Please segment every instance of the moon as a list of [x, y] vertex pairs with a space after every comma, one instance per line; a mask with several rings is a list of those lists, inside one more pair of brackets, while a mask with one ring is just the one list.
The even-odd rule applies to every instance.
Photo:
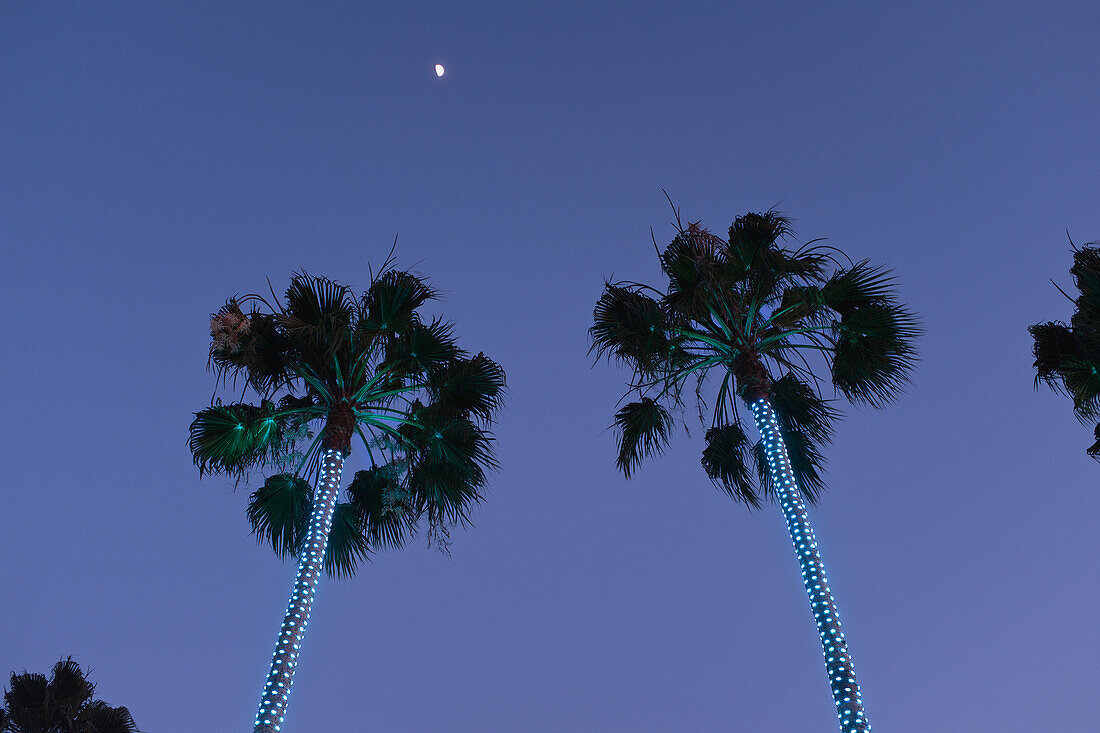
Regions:
[[437, 77], [442, 77], [445, 72], [444, 66], [440, 64], [436, 64], [435, 67], [434, 66]]

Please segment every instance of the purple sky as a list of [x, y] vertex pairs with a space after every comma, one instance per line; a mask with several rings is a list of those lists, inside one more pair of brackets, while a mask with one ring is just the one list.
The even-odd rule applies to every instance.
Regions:
[[0, 678], [13, 669], [43, 671], [67, 653], [92, 670], [102, 699], [127, 706], [149, 732], [249, 731], [294, 572], [248, 534], [245, 490], [220, 477], [200, 481], [185, 442], [192, 413], [209, 403], [214, 379], [206, 370], [208, 316], [231, 294], [284, 286], [301, 267], [362, 289], [399, 232], [398, 256], [446, 292], [434, 309], [455, 321], [464, 347], [489, 354], [506, 368], [512, 397], [497, 429], [501, 466], [471, 530], [454, 532], [450, 559], [415, 541], [404, 552], [380, 554], [351, 581], [322, 582], [291, 699], [286, 731], [830, 731], [836, 724], [818, 640], [779, 509], [750, 513], [715, 490], [700, 469], [701, 430], [678, 434], [670, 451], [627, 482], [615, 470], [611, 417], [626, 376], [615, 367], [591, 368], [586, 331], [605, 277], [657, 280], [650, 227], [661, 244], [673, 235], [663, 186], [689, 218], [723, 233], [735, 214], [777, 206], [795, 218], [798, 231], [895, 269], [902, 298], [925, 319], [922, 357], [911, 392], [888, 410], [848, 409], [829, 454], [828, 492], [812, 514], [872, 721], [881, 732], [1095, 731], [1099, 649], [1096, 549], [1100, 467], [1085, 455], [1092, 431], [1075, 423], [1068, 399], [1034, 390], [1029, 323], [1069, 317], [1072, 307], [1048, 281], [1069, 284], [1067, 228], [1077, 242], [1100, 238], [1096, 4], [972, 3], [850, 4], [835, 12], [810, 3], [414, 3], [301, 5], [5, 3], [0, 10], [0, 257], [4, 400]]

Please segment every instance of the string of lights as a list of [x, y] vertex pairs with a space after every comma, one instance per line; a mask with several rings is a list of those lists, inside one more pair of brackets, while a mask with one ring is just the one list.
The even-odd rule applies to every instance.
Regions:
[[344, 455], [337, 449], [326, 449], [323, 454], [317, 492], [314, 498], [312, 515], [300, 556], [298, 570], [255, 721], [254, 733], [278, 733], [284, 720], [300, 648], [308, 623], [318, 581], [323, 570], [323, 563], [339, 491]]
[[762, 398], [750, 404], [755, 423], [762, 438], [772, 483], [776, 490], [799, 561], [805, 586], [818, 629], [842, 733], [871, 733], [871, 727], [866, 717], [859, 689], [838, 613], [820, 556], [817, 543], [791, 466], [776, 414], [769, 401]]

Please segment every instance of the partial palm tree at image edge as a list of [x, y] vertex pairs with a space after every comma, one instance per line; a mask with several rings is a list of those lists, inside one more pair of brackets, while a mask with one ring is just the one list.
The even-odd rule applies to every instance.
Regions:
[[94, 699], [96, 685], [70, 656], [58, 661], [52, 668], [50, 676], [25, 671], [19, 675], [12, 671], [4, 697], [4, 706], [0, 707], [0, 733], [141, 733], [126, 706], [113, 707], [101, 700]]
[[[617, 466], [629, 479], [642, 458], [661, 453], [671, 437], [675, 411], [683, 408], [684, 391], [693, 383], [701, 422], [704, 418], [706, 379], [713, 374], [718, 382], [702, 457], [704, 472], [719, 489], [750, 508], [759, 508], [763, 499], [774, 499], [780, 505], [801, 569], [804, 587], [816, 622], [841, 732], [869, 733], [871, 729], [835, 603], [806, 508], [823, 491], [821, 448], [830, 442], [838, 412], [820, 394], [820, 380], [806, 355], [828, 368], [834, 388], [852, 402], [881, 407], [895, 400], [908, 382], [916, 357], [913, 342], [921, 330], [915, 317], [897, 302], [889, 272], [863, 261], [853, 262], [837, 249], [813, 241], [792, 250], [782, 245], [791, 235], [790, 220], [774, 211], [737, 216], [724, 240], [694, 222], [684, 228], [676, 215], [677, 236], [659, 255], [660, 267], [669, 284], [663, 291], [638, 282], [608, 282], [595, 308], [590, 335], [597, 358], [614, 357], [631, 368], [633, 375], [626, 395], [638, 398], [619, 409], [614, 420], [620, 439]], [[761, 440], [751, 444], [737, 409], [738, 397], [748, 408]]]
[[1070, 239], [1074, 262], [1069, 272], [1079, 293], [1076, 298], [1057, 288], [1075, 307], [1068, 325], [1057, 320], [1028, 326], [1033, 340], [1034, 367], [1036, 371], [1035, 386], [1045, 384], [1053, 390], [1072, 398], [1074, 415], [1084, 424], [1095, 423], [1094, 442], [1087, 450], [1087, 454], [1100, 461], [1100, 244], [1091, 242], [1078, 247]]
[[[487, 471], [497, 467], [489, 425], [504, 401], [504, 370], [482, 353], [471, 357], [457, 345], [451, 324], [438, 318], [425, 322], [417, 310], [437, 294], [420, 276], [393, 268], [389, 258], [361, 297], [332, 279], [295, 274], [283, 299], [253, 295], [230, 299], [211, 319], [210, 361], [220, 384], [240, 377], [260, 398], [260, 405], [216, 402], [195, 414], [188, 441], [201, 474], [216, 472], [247, 481], [251, 469], [273, 471], [250, 497], [248, 516], [255, 534], [281, 557], [297, 557], [298, 568], [255, 720], [254, 733], [280, 732], [321, 572], [337, 577], [352, 577], [360, 561], [377, 548], [400, 549], [424, 520], [438, 541], [445, 543], [449, 526], [469, 523], [468, 510], [481, 499]], [[362, 444], [371, 466], [357, 472], [346, 489], [346, 501], [339, 501], [344, 464], [356, 439]], [[310, 425], [318, 420], [322, 427], [315, 437]]]

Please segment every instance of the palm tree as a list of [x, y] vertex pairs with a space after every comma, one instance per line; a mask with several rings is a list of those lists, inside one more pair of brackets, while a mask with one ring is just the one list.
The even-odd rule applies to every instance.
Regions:
[[[696, 223], [683, 227], [676, 211], [677, 235], [658, 257], [669, 286], [663, 291], [636, 282], [608, 282], [595, 310], [590, 335], [598, 358], [615, 356], [634, 370], [627, 395], [639, 398], [620, 408], [613, 419], [621, 437], [617, 464], [628, 479], [642, 457], [663, 452], [674, 424], [673, 410], [683, 407], [683, 391], [693, 379], [702, 422], [705, 378], [714, 374], [719, 381], [702, 456], [703, 469], [716, 486], [750, 508], [759, 507], [763, 498], [777, 500], [785, 517], [818, 628], [842, 731], [870, 731], [844, 636], [804, 504], [813, 504], [823, 487], [821, 448], [830, 441], [838, 412], [822, 398], [811, 360], [829, 367], [833, 385], [850, 400], [878, 407], [895, 399], [907, 381], [916, 357], [911, 343], [918, 332], [917, 320], [896, 302], [888, 272], [862, 261], [841, 266], [839, 250], [810, 242], [794, 250], [781, 246], [791, 234], [790, 220], [771, 210], [737, 217], [724, 241]], [[747, 438], [735, 395], [744, 401], [762, 439], [754, 445]]]
[[[268, 542], [278, 554], [298, 557], [298, 570], [255, 721], [255, 732], [280, 731], [315, 591], [322, 569], [334, 576], [351, 576], [365, 555], [376, 547], [400, 548], [425, 517], [434, 531], [468, 521], [468, 513], [496, 462], [488, 427], [504, 396], [504, 371], [482, 353], [472, 357], [457, 346], [449, 321], [421, 319], [417, 309], [437, 295], [420, 276], [394, 269], [389, 257], [361, 298], [333, 280], [301, 274], [294, 276], [282, 302], [254, 295], [231, 299], [212, 316], [210, 361], [220, 383], [239, 377], [260, 397], [259, 405], [217, 402], [197, 414], [190, 428], [190, 446], [200, 473], [223, 473], [243, 480], [251, 469], [266, 469], [271, 473], [251, 496], [248, 515], [259, 540]], [[357, 472], [347, 489], [347, 501], [338, 501], [342, 468], [357, 437], [371, 465]], [[310, 425], [321, 423], [315, 436]]]
[[[1051, 321], [1030, 326], [1029, 331], [1033, 337], [1037, 388], [1040, 382], [1072, 397], [1075, 416], [1083, 423], [1095, 421], [1100, 415], [1100, 246], [1096, 243], [1088, 243], [1079, 248], [1070, 241], [1074, 254], [1070, 272], [1080, 294], [1076, 299], [1061, 291], [1076, 307], [1068, 327], [1063, 322]], [[1095, 443], [1086, 450], [1089, 455], [1100, 460], [1100, 423], [1096, 424], [1094, 431]]]
[[93, 699], [95, 687], [87, 678], [77, 663], [69, 657], [55, 663], [49, 678], [42, 674], [26, 672], [18, 675], [12, 672], [4, 699], [7, 709], [0, 708], [0, 733], [140, 733], [127, 707], [113, 707], [102, 701]]

